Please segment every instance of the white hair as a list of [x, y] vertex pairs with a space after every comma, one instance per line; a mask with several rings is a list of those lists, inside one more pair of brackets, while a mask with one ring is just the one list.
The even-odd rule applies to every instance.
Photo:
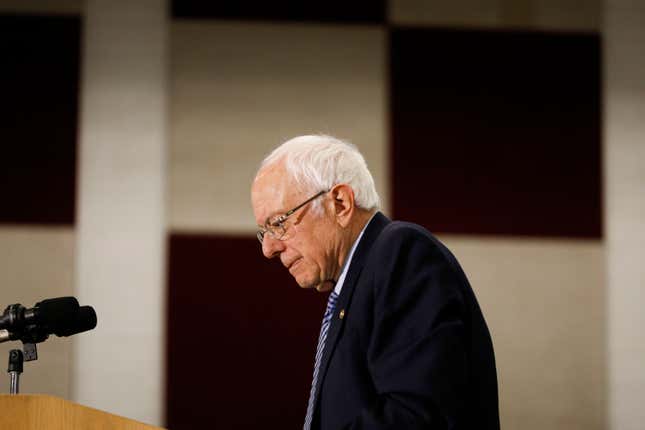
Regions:
[[[312, 193], [329, 189], [338, 184], [348, 184], [354, 192], [354, 200], [357, 207], [368, 210], [379, 209], [380, 200], [372, 176], [362, 155], [353, 144], [327, 135], [306, 135], [296, 137], [285, 142], [273, 150], [262, 162], [258, 171], [282, 161], [287, 172], [298, 185]], [[313, 207], [320, 214], [320, 207], [319, 200], [315, 200]]]

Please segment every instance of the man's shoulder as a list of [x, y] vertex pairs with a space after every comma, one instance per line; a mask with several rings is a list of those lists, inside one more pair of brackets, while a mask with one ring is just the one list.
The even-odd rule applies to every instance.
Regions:
[[434, 238], [433, 234], [422, 226], [414, 223], [405, 221], [393, 220], [384, 228], [382, 234], [389, 234], [394, 236], [398, 235], [415, 237], [414, 236], [418, 235], [430, 238]]
[[411, 254], [422, 254], [430, 258], [446, 261], [453, 266], [459, 267], [459, 263], [453, 254], [436, 236], [423, 226], [415, 223], [404, 221], [392, 221], [386, 224], [378, 235], [371, 248], [371, 253], [376, 255], [387, 256], [390, 258], [398, 257], [400, 253]]
[[420, 245], [424, 245], [433, 248], [444, 248], [444, 246], [431, 232], [422, 226], [411, 222], [401, 221], [392, 221], [383, 228], [379, 235], [377, 242], [380, 242], [381, 245], [390, 246], [397, 244], [410, 244], [418, 242]]

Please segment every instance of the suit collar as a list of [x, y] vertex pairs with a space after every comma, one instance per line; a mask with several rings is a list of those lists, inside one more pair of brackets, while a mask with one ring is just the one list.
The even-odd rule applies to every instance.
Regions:
[[373, 218], [376, 216], [376, 213], [369, 218], [361, 230], [358, 236], [355, 241], [352, 245], [349, 252], [345, 262], [344, 263], [338, 281], [337, 281], [333, 291], [338, 295], [340, 295], [343, 286], [349, 270], [353, 256], [357, 248], [361, 241], [364, 234]]
[[349, 264], [348, 270], [345, 281], [342, 288], [338, 306], [346, 305], [351, 297], [355, 283], [365, 262], [373, 243], [379, 235], [383, 228], [391, 222], [387, 217], [378, 211], [370, 220], [365, 228], [363, 236], [360, 240]]
[[346, 311], [349, 306], [357, 281], [374, 242], [377, 238], [385, 226], [391, 222], [387, 217], [378, 211], [369, 222], [350, 262], [347, 274], [337, 303], [334, 312], [324, 350], [319, 372], [319, 376], [315, 393], [316, 409], [320, 401], [319, 396], [321, 387], [325, 377], [329, 362], [332, 356], [341, 331], [344, 324], [344, 320], [339, 318], [339, 314]]

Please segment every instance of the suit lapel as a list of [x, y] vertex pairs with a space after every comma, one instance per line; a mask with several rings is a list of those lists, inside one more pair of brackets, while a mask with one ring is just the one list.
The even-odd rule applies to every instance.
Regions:
[[354, 253], [337, 303], [334, 312], [326, 342], [320, 367], [318, 380], [315, 393], [316, 405], [318, 405], [320, 400], [319, 395], [328, 367], [330, 361], [344, 324], [344, 319], [339, 318], [339, 313], [343, 310], [347, 313], [356, 284], [373, 243], [386, 225], [391, 222], [388, 218], [378, 211], [370, 221]]

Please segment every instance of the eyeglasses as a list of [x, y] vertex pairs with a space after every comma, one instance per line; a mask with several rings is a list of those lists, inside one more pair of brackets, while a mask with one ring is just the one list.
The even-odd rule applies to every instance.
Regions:
[[307, 204], [326, 193], [330, 190], [323, 190], [308, 199], [294, 208], [285, 213], [272, 216], [267, 219], [262, 229], [258, 230], [257, 237], [260, 243], [263, 243], [263, 239], [267, 233], [272, 237], [278, 240], [286, 240], [285, 235], [287, 231], [287, 226], [285, 222], [290, 216]]

